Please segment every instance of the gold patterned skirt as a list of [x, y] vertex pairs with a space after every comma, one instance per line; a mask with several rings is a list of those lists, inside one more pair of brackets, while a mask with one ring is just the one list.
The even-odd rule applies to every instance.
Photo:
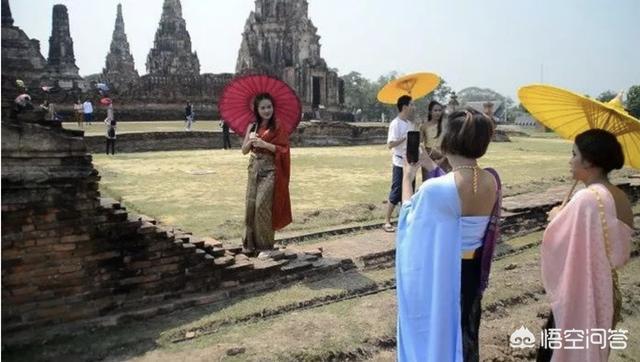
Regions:
[[275, 176], [274, 155], [259, 153], [255, 153], [251, 155], [248, 168], [248, 180], [246, 194], [245, 233], [243, 240], [243, 245], [246, 250], [253, 251], [269, 250], [273, 248], [275, 234], [272, 224], [272, 205], [274, 189]]

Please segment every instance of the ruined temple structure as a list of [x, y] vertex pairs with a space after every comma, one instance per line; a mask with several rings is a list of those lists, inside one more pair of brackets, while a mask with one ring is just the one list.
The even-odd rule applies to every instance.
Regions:
[[47, 69], [48, 69], [51, 80], [55, 81], [60, 88], [69, 89], [80, 86], [84, 79], [79, 74], [79, 69], [75, 63], [73, 41], [70, 35], [69, 21], [68, 12], [66, 6], [59, 4], [53, 6], [52, 21], [52, 28], [51, 35], [49, 39], [49, 52]]
[[131, 53], [125, 30], [121, 4], [118, 4], [116, 20], [109, 52], [106, 57], [105, 66], [102, 75], [110, 84], [117, 88], [126, 88], [131, 87], [134, 83], [138, 81], [139, 75], [136, 69], [133, 57]]
[[200, 63], [196, 52], [192, 52], [191, 39], [186, 27], [186, 22], [182, 15], [182, 8], [180, 0], [164, 0], [162, 13], [156, 33], [153, 47], [148, 54], [146, 65], [148, 74], [141, 77], [135, 86], [125, 91], [134, 99], [141, 102], [162, 102], [168, 100], [179, 104], [182, 111], [184, 101], [188, 100], [196, 104], [209, 104], [211, 109], [201, 110], [200, 115], [210, 117], [215, 117], [215, 110], [212, 103], [216, 101], [224, 86], [234, 76], [230, 74], [200, 74]]
[[308, 17], [308, 0], [255, 0], [255, 11], [251, 12], [246, 22], [236, 67], [237, 73], [264, 73], [274, 75], [282, 79], [294, 88], [302, 100], [305, 112], [320, 110], [330, 113], [340, 112], [344, 103], [344, 84], [335, 71], [330, 70], [320, 54], [320, 37], [317, 33], [317, 29]]
[[165, 0], [163, 6], [163, 10], [157, 31], [155, 35], [154, 46], [149, 52], [146, 65], [148, 74], [160, 76], [176, 75], [185, 76], [195, 76], [199, 75], [200, 69], [200, 65], [196, 51], [191, 53], [191, 41], [190, 36], [186, 28], [186, 22], [182, 16], [182, 9], [180, 0]]
[[69, 22], [67, 10], [64, 5], [57, 5], [53, 8], [51, 36], [49, 40], [50, 47], [48, 62], [43, 56], [40, 49], [40, 42], [35, 39], [31, 39], [18, 27], [13, 25], [13, 20], [8, 0], [2, 0], [2, 78], [3, 90], [8, 90], [3, 95], [3, 104], [17, 93], [24, 92], [15, 86], [16, 79], [22, 80], [25, 84], [34, 100], [44, 96], [40, 90], [41, 85], [59, 86], [64, 89], [79, 92], [86, 87], [86, 82], [78, 74], [78, 68], [75, 64], [73, 44], [69, 31]]
[[[28, 87], [36, 87], [40, 84], [40, 80], [47, 74], [47, 63], [40, 50], [40, 42], [35, 39], [31, 39], [18, 27], [13, 25], [14, 21], [11, 12], [8, 0], [2, 0], [2, 50], [1, 54], [2, 66], [2, 75], [3, 89], [8, 86], [3, 83], [15, 84], [15, 79], [22, 79]], [[6, 98], [5, 94], [2, 98]]]

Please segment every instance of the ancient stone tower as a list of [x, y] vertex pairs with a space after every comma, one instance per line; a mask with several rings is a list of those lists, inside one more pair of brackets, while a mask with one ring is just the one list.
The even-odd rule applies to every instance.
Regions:
[[127, 88], [138, 80], [139, 75], [135, 68], [134, 60], [132, 55], [125, 31], [121, 4], [117, 5], [117, 13], [110, 50], [106, 57], [105, 66], [103, 70], [103, 77], [117, 90], [120, 88]]
[[297, 91], [303, 102], [305, 110], [318, 109], [327, 109], [331, 111], [339, 111], [344, 101], [342, 81], [335, 72], [329, 70], [325, 61], [320, 54], [321, 47], [316, 28], [308, 17], [308, 0], [256, 0], [255, 10], [250, 14], [246, 22], [236, 67], [238, 73], [256, 72], [274, 75], [283, 79]]
[[182, 16], [182, 10], [180, 0], [165, 0], [163, 6], [163, 10], [158, 29], [155, 36], [154, 46], [149, 52], [146, 65], [149, 75], [168, 76], [173, 75], [194, 76], [198, 76], [200, 71], [200, 64], [196, 53], [191, 51], [191, 41], [190, 36], [186, 28], [186, 23]]
[[73, 41], [70, 35], [69, 19], [66, 6], [59, 4], [53, 7], [52, 20], [52, 28], [51, 35], [49, 39], [49, 46], [48, 69], [52, 77], [59, 81], [59, 85], [64, 88], [72, 88], [74, 80], [82, 80], [78, 73], [79, 69], [75, 63]]

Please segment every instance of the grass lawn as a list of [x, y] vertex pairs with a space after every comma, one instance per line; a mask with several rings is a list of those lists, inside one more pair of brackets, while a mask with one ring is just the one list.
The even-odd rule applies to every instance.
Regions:
[[[94, 162], [102, 177], [101, 193], [123, 201], [126, 207], [203, 236], [210, 235], [222, 239], [239, 238], [242, 231], [248, 157], [237, 150], [215, 150], [136, 153], [110, 155], [94, 154]], [[309, 231], [324, 227], [376, 220], [382, 220], [390, 182], [390, 154], [384, 145], [351, 147], [292, 148], [292, 176], [290, 184], [294, 221], [284, 232]], [[491, 143], [488, 153], [481, 161], [481, 166], [492, 166], [498, 170], [509, 187], [530, 189], [537, 184], [562, 181], [558, 178], [568, 176], [571, 143], [557, 139], [513, 138], [513, 143]]]

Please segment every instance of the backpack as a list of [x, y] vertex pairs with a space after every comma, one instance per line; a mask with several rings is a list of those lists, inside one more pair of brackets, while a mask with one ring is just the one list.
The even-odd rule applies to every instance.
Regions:
[[116, 134], [115, 129], [114, 127], [110, 127], [108, 130], [107, 134], [109, 138], [115, 138]]

